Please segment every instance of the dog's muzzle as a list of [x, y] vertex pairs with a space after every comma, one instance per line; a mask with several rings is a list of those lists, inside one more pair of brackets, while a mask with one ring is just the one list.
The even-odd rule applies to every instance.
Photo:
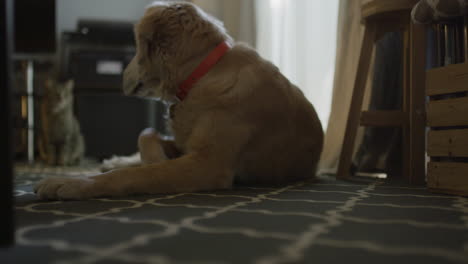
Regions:
[[131, 93], [135, 95], [139, 94], [142, 90], [144, 86], [143, 87], [143, 83], [142, 81], [138, 81], [135, 87], [132, 91]]

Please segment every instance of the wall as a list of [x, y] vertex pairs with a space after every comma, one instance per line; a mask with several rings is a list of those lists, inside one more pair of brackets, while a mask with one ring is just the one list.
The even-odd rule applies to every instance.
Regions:
[[111, 19], [129, 21], [136, 21], [143, 15], [145, 7], [154, 0], [78, 0], [57, 0], [56, 12], [57, 24], [57, 38], [60, 38], [61, 32], [65, 30], [68, 31], [75, 31], [77, 23], [80, 18], [107, 19]]
[[[57, 15], [57, 38], [60, 38], [61, 32], [65, 31], [75, 30], [78, 19], [83, 18], [106, 19], [112, 19], [128, 21], [136, 21], [143, 15], [145, 7], [155, 0], [57, 0], [57, 5], [56, 9]], [[255, 45], [255, 34], [253, 0], [193, 0], [193, 2], [201, 7], [207, 12], [217, 17], [224, 22], [226, 27], [231, 35], [237, 40], [246, 42]]]

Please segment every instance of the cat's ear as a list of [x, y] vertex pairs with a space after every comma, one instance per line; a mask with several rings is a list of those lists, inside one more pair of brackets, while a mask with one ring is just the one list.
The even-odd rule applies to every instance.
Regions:
[[45, 86], [47, 89], [51, 89], [53, 87], [54, 83], [52, 79], [51, 78], [47, 78], [45, 81]]
[[68, 79], [70, 80], [66, 81], [65, 86], [67, 90], [73, 90], [74, 86], [74, 80], [72, 79]]

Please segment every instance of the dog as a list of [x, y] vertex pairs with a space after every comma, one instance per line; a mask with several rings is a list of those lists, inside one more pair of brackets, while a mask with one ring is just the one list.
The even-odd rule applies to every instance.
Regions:
[[321, 124], [314, 108], [299, 89], [280, 73], [277, 67], [259, 56], [257, 52], [245, 44], [235, 43], [227, 33], [220, 21], [207, 14], [194, 4], [184, 2], [178, 3], [155, 2], [147, 8], [143, 17], [135, 26], [136, 54], [124, 71], [123, 90], [126, 95], [158, 98], [172, 103], [170, 124], [174, 137], [174, 141], [162, 139], [155, 130], [149, 129], [143, 131], [138, 140], [142, 165], [112, 170], [98, 175], [80, 178], [58, 177], [45, 178], [34, 187], [39, 199], [53, 199], [70, 200], [115, 196], [191, 192], [232, 188], [234, 183], [251, 184], [280, 184], [314, 177], [323, 146], [323, 132]]

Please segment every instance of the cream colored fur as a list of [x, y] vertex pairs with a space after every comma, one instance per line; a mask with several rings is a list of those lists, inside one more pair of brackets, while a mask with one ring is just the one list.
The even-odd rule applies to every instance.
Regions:
[[135, 36], [137, 44], [137, 54], [124, 73], [124, 92], [129, 95], [160, 97], [164, 100], [175, 102], [176, 88], [220, 42], [225, 41], [233, 46], [208, 73], [193, 86], [185, 100], [174, 105], [171, 125], [175, 141], [162, 140], [154, 130], [145, 130], [139, 139], [142, 166], [117, 169], [89, 178], [48, 178], [40, 182], [35, 189], [40, 199], [81, 199], [104, 196], [121, 196], [125, 195], [187, 192], [231, 188], [235, 180], [239, 182], [273, 184], [313, 177], [322, 150], [323, 138], [322, 127], [313, 107], [306, 99], [301, 91], [284, 77], [275, 66], [260, 57], [254, 49], [242, 44], [234, 44], [220, 23], [192, 4], [186, 3], [169, 4], [157, 3], [150, 7], [135, 28]]

